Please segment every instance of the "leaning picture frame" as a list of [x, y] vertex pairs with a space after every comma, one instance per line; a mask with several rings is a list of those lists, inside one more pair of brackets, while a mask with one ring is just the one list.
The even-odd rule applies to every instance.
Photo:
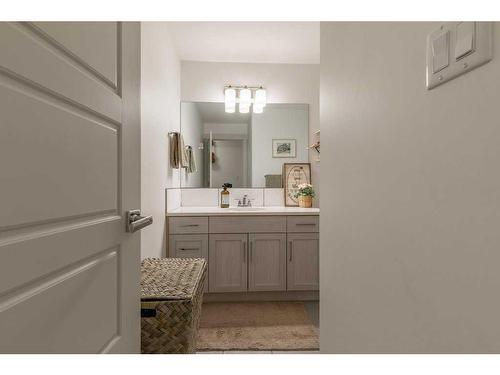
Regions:
[[282, 184], [284, 192], [284, 201], [286, 207], [295, 207], [299, 206], [298, 198], [293, 197], [298, 190], [298, 185], [305, 183], [312, 184], [311, 177], [311, 163], [284, 163], [282, 170]]

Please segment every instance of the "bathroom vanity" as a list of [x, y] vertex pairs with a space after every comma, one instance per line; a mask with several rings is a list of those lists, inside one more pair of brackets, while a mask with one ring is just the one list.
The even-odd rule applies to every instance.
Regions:
[[267, 299], [273, 300], [286, 299], [317, 299], [319, 286], [319, 209], [314, 208], [309, 209], [290, 207], [232, 208], [224, 209], [216, 207], [180, 207], [167, 213], [167, 230], [168, 236], [167, 257], [198, 257], [208, 259], [209, 277], [206, 293], [208, 298], [232, 300]]
[[[175, 188], [167, 189], [167, 257], [202, 257], [208, 260], [208, 284], [204, 298], [226, 300], [317, 300], [319, 285], [319, 208], [285, 207], [285, 193], [282, 187], [284, 163], [309, 164], [309, 108], [307, 104], [293, 103], [268, 103], [262, 113], [227, 113], [224, 103], [181, 102], [181, 133], [186, 148], [190, 145], [197, 169], [180, 168], [180, 181], [179, 192]], [[229, 208], [220, 208], [222, 199], [220, 186], [230, 183]]]

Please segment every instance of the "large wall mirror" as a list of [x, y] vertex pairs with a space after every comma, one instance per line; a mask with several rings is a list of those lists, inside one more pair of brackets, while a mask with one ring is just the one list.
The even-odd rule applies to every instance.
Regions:
[[281, 178], [283, 163], [309, 162], [308, 144], [308, 104], [268, 104], [260, 114], [226, 113], [224, 109], [224, 103], [181, 102], [181, 132], [185, 147], [190, 149], [193, 168], [181, 169], [181, 187], [221, 187], [223, 183], [231, 183], [234, 188], [251, 187], [280, 188], [282, 183]]

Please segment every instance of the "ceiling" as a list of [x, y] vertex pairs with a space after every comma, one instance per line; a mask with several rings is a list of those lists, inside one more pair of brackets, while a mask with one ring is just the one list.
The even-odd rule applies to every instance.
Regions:
[[319, 22], [169, 22], [173, 38], [180, 59], [192, 61], [257, 63], [319, 64], [320, 56], [320, 27]]
[[234, 113], [226, 113], [224, 109], [224, 103], [203, 103], [199, 102], [201, 103], [196, 103], [196, 106], [204, 123], [232, 124], [240, 123], [245, 124], [250, 123], [251, 113], [242, 114], [237, 111]]

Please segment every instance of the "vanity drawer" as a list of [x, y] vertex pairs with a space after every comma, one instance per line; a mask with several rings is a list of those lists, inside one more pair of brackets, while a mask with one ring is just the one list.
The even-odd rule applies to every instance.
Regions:
[[203, 258], [208, 259], [208, 234], [198, 235], [169, 235], [169, 253], [171, 257], [182, 258]]
[[319, 232], [319, 216], [287, 216], [287, 232], [310, 232], [314, 233]]
[[208, 233], [208, 217], [169, 217], [169, 234], [189, 234], [204, 233]]
[[214, 216], [209, 218], [210, 222], [209, 229], [211, 233], [261, 233], [286, 232], [286, 216], [251, 216], [237, 217], [233, 216], [229, 217], [220, 217]]

